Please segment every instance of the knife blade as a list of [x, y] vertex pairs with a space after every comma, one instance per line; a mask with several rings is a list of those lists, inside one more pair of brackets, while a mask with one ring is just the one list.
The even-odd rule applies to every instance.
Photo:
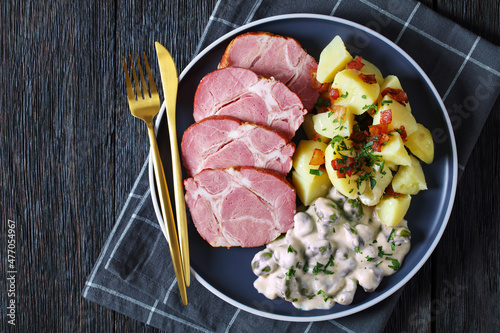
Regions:
[[184, 272], [186, 286], [190, 286], [190, 271], [189, 248], [186, 213], [186, 209], [182, 179], [182, 172], [179, 154], [176, 126], [176, 105], [178, 85], [178, 77], [176, 65], [171, 55], [167, 49], [159, 43], [155, 42], [163, 89], [166, 106], [166, 112], [172, 158], [172, 164], [174, 187], [175, 207], [177, 224], [177, 228], [179, 232], [179, 241]]

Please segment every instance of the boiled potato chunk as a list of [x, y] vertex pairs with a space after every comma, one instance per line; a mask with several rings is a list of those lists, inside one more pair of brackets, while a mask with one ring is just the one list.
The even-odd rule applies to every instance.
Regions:
[[411, 160], [399, 133], [397, 132], [392, 132], [390, 138], [382, 147], [381, 152], [374, 152], [375, 155], [380, 155], [382, 159], [388, 163], [392, 163], [398, 165], [411, 165]]
[[424, 173], [419, 161], [416, 157], [410, 155], [411, 163], [409, 166], [401, 166], [398, 171], [394, 176], [392, 183], [393, 190], [398, 193], [414, 195], [418, 193], [421, 190], [427, 190], [427, 185], [425, 179]]
[[384, 80], [383, 76], [380, 70], [374, 65], [368, 61], [363, 58], [362, 57], [361, 62], [365, 65], [361, 68], [360, 72], [363, 74], [367, 75], [374, 74], [378, 84], [381, 85], [383, 84]]
[[348, 149], [352, 146], [348, 139], [346, 139], [339, 142], [335, 142], [334, 145], [330, 144], [327, 147], [325, 151], [325, 167], [331, 182], [338, 191], [347, 197], [352, 199], [356, 198], [365, 191], [366, 185], [366, 181], [359, 181], [359, 175], [353, 175], [350, 177], [339, 178], [336, 170], [333, 170], [332, 161], [343, 156], [356, 157], [356, 153]]
[[372, 84], [364, 82], [359, 76], [360, 72], [353, 69], [346, 69], [337, 73], [331, 87], [339, 90], [341, 96], [335, 100], [334, 104], [345, 106], [353, 113], [357, 115], [364, 113], [367, 110], [362, 108], [368, 105], [374, 104], [377, 102], [380, 91], [380, 87], [378, 83], [372, 83]]
[[317, 71], [317, 80], [322, 83], [328, 83], [333, 81], [336, 74], [341, 70], [345, 68], [347, 64], [353, 59], [349, 52], [347, 51], [345, 46], [340, 36], [335, 36], [331, 42], [324, 48], [320, 55]]
[[427, 164], [432, 163], [434, 158], [434, 146], [431, 132], [425, 127], [421, 124], [417, 124], [417, 130], [407, 137], [407, 141], [405, 142], [405, 146], [409, 148], [411, 152], [421, 160]]
[[380, 91], [382, 92], [385, 88], [399, 89], [403, 90], [400, 82], [397, 76], [392, 75], [388, 75], [380, 86]]
[[399, 167], [400, 166], [392, 162], [389, 162], [385, 161], [385, 167], [387, 167], [391, 170], [393, 171], [397, 171]]
[[388, 226], [392, 226], [396, 225], [403, 219], [407, 212], [409, 208], [411, 200], [411, 196], [403, 194], [397, 197], [394, 197], [388, 194], [385, 194], [377, 205], [375, 211], [379, 218], [382, 223]]
[[319, 197], [323, 197], [327, 195], [332, 185], [327, 173], [324, 167], [321, 167], [317, 170], [322, 174], [313, 176], [312, 181], [306, 179], [300, 175], [295, 171], [292, 172], [292, 183], [300, 200], [304, 205], [309, 206], [313, 201]]
[[388, 126], [388, 131], [391, 131], [395, 129], [399, 129], [401, 125], [405, 128], [407, 135], [409, 135], [416, 131], [418, 127], [415, 119], [411, 112], [411, 109], [408, 103], [404, 106], [398, 102], [393, 100], [387, 94], [381, 101], [379, 107], [379, 111], [375, 115], [373, 119], [373, 124], [380, 124], [380, 120], [382, 112], [386, 110], [391, 110], [392, 116], [392, 122]]
[[292, 165], [296, 172], [306, 180], [310, 182], [314, 179], [315, 175], [311, 173], [311, 170], [318, 170], [320, 167], [320, 165], [311, 165], [310, 162], [313, 155], [315, 149], [319, 149], [324, 152], [327, 146], [325, 143], [317, 141], [309, 140], [301, 140], [297, 146], [293, 158]]
[[380, 93], [378, 102], [379, 106], [382, 100], [383, 100], [384, 96], [382, 96], [382, 93], [386, 88], [399, 89], [403, 90], [400, 82], [397, 76], [392, 75], [388, 75], [380, 86], [380, 90], [381, 94]]
[[306, 136], [309, 140], [314, 140], [322, 142], [327, 143], [331, 140], [330, 139], [320, 133], [316, 132], [315, 128], [314, 127], [315, 125], [313, 119], [314, 114], [309, 113], [304, 117], [304, 121], [302, 125], [302, 126], [305, 132]]
[[334, 106], [342, 111], [331, 111], [318, 114], [313, 116], [314, 130], [318, 133], [320, 133], [324, 136], [331, 138], [335, 137], [337, 135], [344, 137], [349, 137], [352, 132], [354, 123], [354, 114], [344, 107], [340, 106]]
[[391, 182], [393, 178], [392, 172], [385, 166], [383, 170], [381, 171], [379, 166], [375, 165], [372, 170], [375, 185], [373, 189], [370, 183], [368, 182], [365, 190], [363, 194], [359, 196], [360, 201], [364, 204], [368, 206], [373, 206], [378, 204], [386, 188]]

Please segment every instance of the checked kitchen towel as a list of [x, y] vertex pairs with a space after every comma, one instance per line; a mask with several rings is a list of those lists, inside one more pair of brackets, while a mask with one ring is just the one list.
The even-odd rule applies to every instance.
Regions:
[[[84, 287], [83, 297], [150, 325], [171, 332], [381, 332], [399, 296], [399, 291], [376, 306], [356, 314], [336, 320], [308, 323], [293, 323], [262, 318], [234, 307], [218, 298], [193, 279], [188, 291], [189, 305], [184, 307], [180, 300], [167, 245], [156, 219], [151, 199], [146, 162], [133, 187], [125, 205]], [[497, 100], [500, 86], [500, 49], [434, 12], [420, 3], [410, 0], [371, 0], [329, 1], [319, 0], [297, 1], [273, 0], [219, 0], [198, 46], [197, 53], [224, 34], [249, 22], [275, 15], [294, 13], [310, 13], [330, 15], [353, 21], [379, 32], [397, 44], [414, 58], [434, 83], [446, 106], [455, 132], [459, 161], [459, 169], [463, 171], [485, 121]]]

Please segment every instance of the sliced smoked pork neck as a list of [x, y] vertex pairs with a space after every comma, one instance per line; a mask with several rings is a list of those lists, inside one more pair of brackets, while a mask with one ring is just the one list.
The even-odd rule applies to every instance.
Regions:
[[304, 50], [298, 41], [290, 37], [286, 37], [272, 34], [267, 32], [249, 32], [238, 36], [232, 40], [226, 49], [218, 68], [224, 68], [233, 66], [246, 68], [252, 70], [257, 74], [268, 78], [272, 77], [285, 84], [300, 97], [305, 108], [310, 111], [314, 108], [316, 102], [320, 94], [318, 89], [313, 86], [313, 78], [312, 71], [317, 70], [317, 63], [315, 59]]
[[251, 123], [244, 123], [235, 118], [227, 116], [212, 116], [192, 125], [184, 132], [181, 145], [182, 159], [189, 176], [193, 176], [205, 169], [228, 168], [234, 166], [254, 166], [273, 170], [285, 176], [290, 171], [292, 164], [292, 157], [296, 146], [280, 133], [273, 130], [268, 127]]
[[293, 219], [296, 209], [296, 192], [284, 177], [273, 171], [251, 167], [242, 167], [240, 168], [218, 169], [205, 169], [193, 177], [186, 179], [184, 183], [186, 190], [186, 202], [189, 209], [194, 223], [200, 235], [214, 247], [231, 247], [235, 246], [248, 247], [255, 247], [267, 244], [292, 227]]
[[207, 74], [201, 81], [195, 93], [193, 114], [194, 120], [198, 122], [205, 118], [215, 115], [231, 116], [243, 121], [266, 125], [284, 134], [290, 140], [304, 120], [304, 116], [307, 112], [304, 108], [300, 98], [281, 82], [271, 79], [260, 77], [252, 71], [244, 68], [228, 67]]

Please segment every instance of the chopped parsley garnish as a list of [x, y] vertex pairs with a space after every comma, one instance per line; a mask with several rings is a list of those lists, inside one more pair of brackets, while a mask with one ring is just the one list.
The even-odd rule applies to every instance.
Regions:
[[385, 100], [381, 102], [381, 106], [382, 106], [386, 104], [391, 104], [392, 102], [392, 100]]
[[321, 271], [321, 267], [325, 266], [324, 265], [318, 262], [314, 268], [313, 268], [312, 272], [315, 276], [316, 275]]
[[287, 253], [293, 253], [291, 252], [296, 253], [298, 252], [293, 248], [291, 244], [290, 244], [287, 250]]
[[309, 172], [310, 174], [318, 176], [320, 176], [324, 173], [320, 170], [314, 169], [310, 169]]
[[344, 94], [339, 97], [346, 98], [347, 98], [347, 97], [349, 93], [346, 91], [345, 94]]
[[366, 95], [362, 95], [361, 97], [362, 99], [366, 99]]
[[325, 302], [327, 302], [328, 299], [333, 298], [332, 296], [327, 296], [324, 291], [320, 289], [317, 294], [318, 295], [322, 295]]
[[374, 104], [369, 104], [371, 105], [366, 105], [361, 109], [364, 110], [374, 110], [374, 113], [378, 112], [378, 106]]
[[400, 268], [400, 264], [398, 260], [396, 259], [391, 258], [387, 258], [385, 259], [392, 262], [392, 265], [387, 266], [390, 268], [391, 268], [396, 271]]
[[382, 258], [384, 256], [392, 256], [392, 254], [390, 253], [386, 253], [383, 251], [383, 247], [382, 246], [378, 246], [378, 257]]
[[376, 259], [374, 257], [366, 256], [365, 259], [369, 262], [373, 261], [374, 260]]
[[395, 248], [394, 235], [395, 230], [394, 227], [391, 231], [391, 232], [388, 237], [387, 242], [392, 241], [391, 243], [391, 247], [394, 252]]
[[290, 277], [294, 276], [296, 271], [295, 272], [294, 266], [291, 266], [287, 273], [284, 274], [288, 277]]

